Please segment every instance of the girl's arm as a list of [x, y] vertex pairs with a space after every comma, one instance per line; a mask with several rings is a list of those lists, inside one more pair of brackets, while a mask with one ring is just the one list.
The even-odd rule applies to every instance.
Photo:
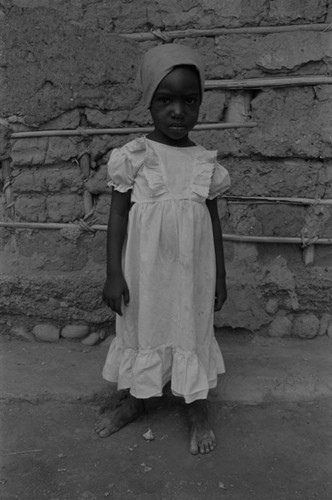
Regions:
[[206, 200], [206, 204], [208, 208], [210, 214], [212, 225], [214, 242], [216, 261], [216, 280], [215, 303], [214, 310], [219, 311], [226, 300], [227, 296], [226, 281], [226, 274], [224, 258], [222, 231], [219, 218], [217, 202], [217, 197], [212, 200]]
[[130, 299], [128, 287], [123, 275], [122, 268], [122, 251], [125, 237], [127, 232], [128, 216], [130, 205], [131, 190], [125, 193], [121, 193], [113, 189], [107, 233], [107, 276], [103, 291], [103, 300], [113, 311], [122, 316], [121, 304], [123, 296], [124, 305], [128, 305]]

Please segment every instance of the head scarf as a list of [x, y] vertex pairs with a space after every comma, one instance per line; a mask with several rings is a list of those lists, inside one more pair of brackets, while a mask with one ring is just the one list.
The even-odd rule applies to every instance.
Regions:
[[143, 102], [149, 109], [154, 94], [159, 84], [175, 67], [183, 65], [189, 65], [194, 66], [197, 70], [199, 75], [201, 88], [201, 96], [202, 98], [204, 87], [204, 65], [200, 57], [197, 53], [187, 46], [177, 44], [169, 43], [154, 47], [147, 52], [144, 56], [137, 75], [137, 84], [143, 94]]

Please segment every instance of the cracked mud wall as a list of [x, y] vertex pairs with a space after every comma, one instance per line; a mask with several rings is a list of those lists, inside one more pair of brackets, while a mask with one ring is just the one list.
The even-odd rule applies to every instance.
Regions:
[[[121, 37], [123, 33], [147, 32], [152, 29], [169, 30], [320, 24], [332, 23], [332, 5], [325, 1], [212, 1], [97, 1], [4, 0], [0, 3], [1, 41], [0, 144], [1, 161], [10, 157], [10, 185], [12, 204], [8, 210], [8, 188], [2, 193], [1, 220], [48, 223], [77, 223], [93, 208], [90, 220], [106, 225], [111, 194], [106, 184], [106, 162], [111, 149], [122, 145], [136, 135], [107, 135], [24, 138], [8, 139], [9, 134], [22, 131], [87, 128], [136, 127], [150, 125], [150, 117], [143, 107], [134, 83], [137, 65], [142, 53], [160, 40], [136, 41]], [[231, 196], [258, 196], [332, 199], [332, 88], [330, 84], [240, 90], [206, 90], [199, 122], [210, 123], [229, 121], [234, 102], [241, 100], [247, 104], [243, 120], [256, 122], [258, 127], [194, 132], [194, 140], [219, 151], [219, 159], [229, 171], [232, 179]], [[81, 321], [102, 328], [112, 317], [101, 301], [106, 255], [105, 232], [83, 230], [78, 223], [75, 229], [43, 230], [1, 228], [1, 284], [3, 292], [0, 300], [5, 326], [19, 322], [27, 315], [33, 325], [37, 319], [58, 323]], [[228, 274], [229, 298], [222, 312], [216, 315], [216, 324], [276, 334], [278, 323], [285, 325], [285, 317], [291, 326], [285, 333], [294, 335], [296, 319], [309, 312], [319, 320], [331, 312], [332, 250], [330, 245], [316, 245], [314, 265], [304, 266], [301, 245], [225, 241]], [[205, 59], [207, 80], [331, 75], [332, 55], [332, 32], [328, 30], [256, 33], [236, 33], [175, 40], [198, 49]], [[281, 203], [251, 203], [238, 200], [218, 200], [224, 233], [254, 236], [332, 238], [332, 205], [309, 206]], [[7, 170], [2, 167], [3, 186], [8, 186]], [[90, 162], [87, 171], [80, 161], [84, 154]]]

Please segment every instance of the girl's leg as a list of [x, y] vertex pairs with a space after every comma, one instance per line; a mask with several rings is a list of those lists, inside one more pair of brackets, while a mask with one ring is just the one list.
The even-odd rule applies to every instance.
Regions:
[[99, 434], [100, 437], [107, 437], [120, 430], [120, 429], [136, 419], [144, 412], [144, 404], [143, 400], [135, 398], [128, 391], [127, 396], [120, 400], [118, 406], [114, 409], [109, 408], [104, 411], [103, 416], [97, 423], [94, 430]]
[[190, 429], [190, 452], [194, 455], [199, 453], [204, 454], [211, 452], [216, 446], [216, 441], [215, 436], [208, 422], [208, 408], [206, 400], [197, 400], [192, 403], [188, 404], [188, 408]]

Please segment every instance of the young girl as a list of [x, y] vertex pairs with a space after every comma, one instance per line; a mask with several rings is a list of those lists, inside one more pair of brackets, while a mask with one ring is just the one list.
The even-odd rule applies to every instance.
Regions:
[[183, 397], [189, 410], [190, 432], [190, 453], [209, 453], [216, 445], [215, 436], [208, 423], [207, 406], [208, 391], [217, 385], [217, 375], [224, 372], [223, 359], [214, 335], [213, 323], [214, 311], [220, 310], [226, 298], [226, 287], [222, 235], [217, 207], [217, 196], [230, 186], [228, 172], [216, 162], [216, 151], [210, 152], [192, 142], [188, 135], [197, 122], [204, 89], [204, 70], [199, 56], [189, 48], [178, 44], [167, 44], [150, 49], [143, 59], [138, 76], [145, 104], [149, 108], [154, 124], [153, 132], [130, 142], [120, 149], [113, 149], [108, 166], [113, 190], [108, 228], [107, 245], [107, 277], [103, 292], [104, 301], [116, 314], [116, 337], [110, 347], [102, 377], [111, 382], [117, 382], [119, 389], [128, 389], [128, 395], [116, 410], [107, 414], [96, 426], [96, 431], [103, 438], [117, 431], [142, 413], [145, 399], [162, 395], [163, 387], [170, 381], [173, 394]]

